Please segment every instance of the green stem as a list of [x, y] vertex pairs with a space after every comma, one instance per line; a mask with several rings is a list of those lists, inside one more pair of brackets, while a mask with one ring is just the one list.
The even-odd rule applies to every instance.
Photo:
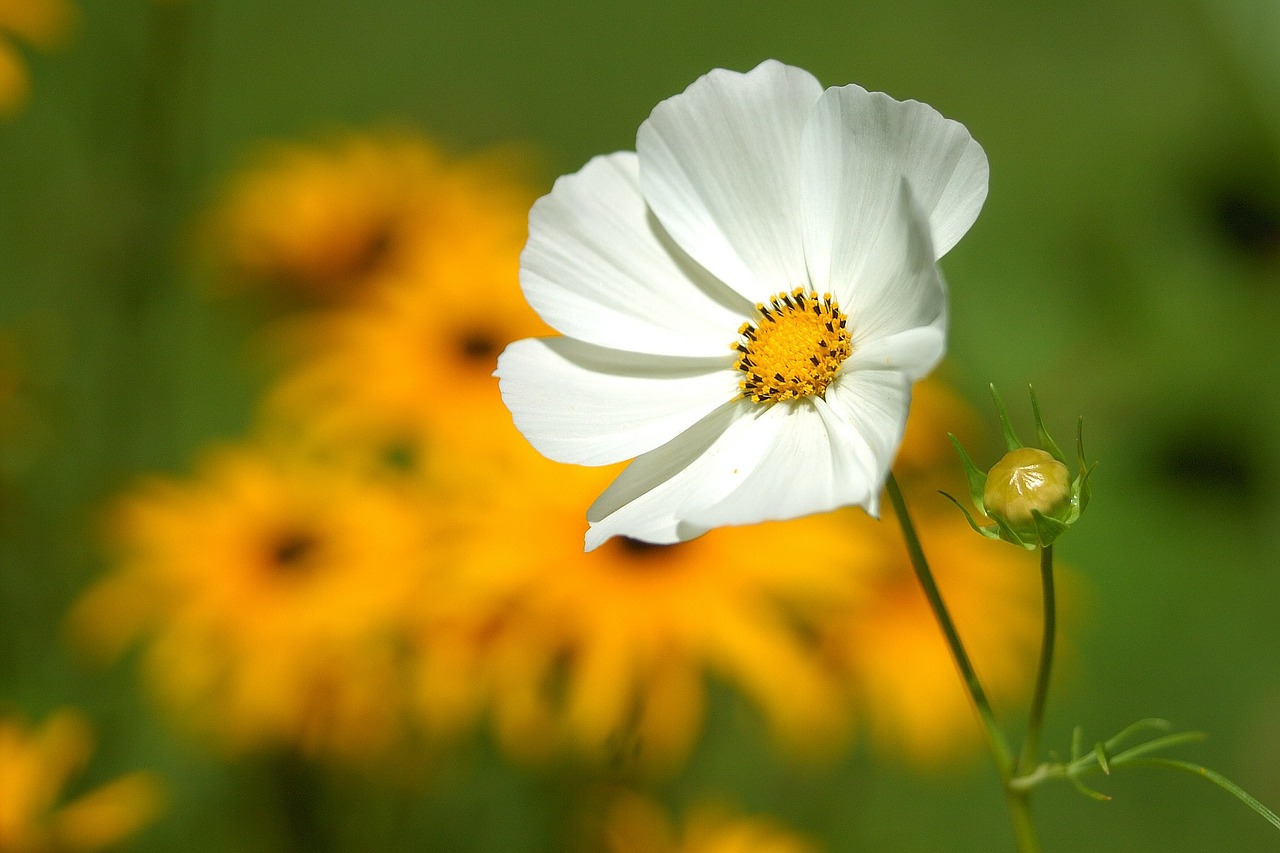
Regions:
[[1053, 545], [1044, 545], [1041, 550], [1040, 566], [1043, 590], [1044, 623], [1039, 663], [1029, 717], [1027, 733], [1017, 767], [1018, 774], [1028, 774], [1036, 766], [1039, 743], [1043, 723], [1044, 713], [1051, 677], [1056, 635], [1056, 599], [1053, 572]]
[[977, 711], [1002, 778], [1006, 780], [1012, 776], [1014, 767], [1009, 746], [995, 719], [994, 713], [934, 579], [895, 477], [891, 473], [886, 482], [886, 487], [902, 531], [913, 568], [943, 634]]
[[1040, 847], [1031, 817], [1027, 792], [1013, 789], [1009, 784], [1015, 774], [1015, 766], [1009, 745], [998, 725], [992, 708], [934, 579], [895, 477], [891, 473], [886, 482], [886, 488], [902, 531], [914, 571], [947, 643], [977, 712], [998, 770], [1010, 813], [1019, 853], [1039, 853]]

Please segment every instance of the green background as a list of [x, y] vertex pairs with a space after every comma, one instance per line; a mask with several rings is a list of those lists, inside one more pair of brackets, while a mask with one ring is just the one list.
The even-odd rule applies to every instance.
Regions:
[[[564, 848], [557, 820], [575, 807], [569, 771], [513, 771], [481, 745], [441, 769], [428, 789], [409, 793], [351, 774], [281, 797], [277, 779], [299, 769], [270, 759], [223, 765], [170, 731], [139, 695], [130, 665], [96, 673], [77, 663], [58, 632], [69, 602], [104, 568], [94, 546], [95, 512], [140, 471], [184, 471], [206, 441], [242, 435], [265, 373], [245, 351], [253, 318], [207, 299], [183, 252], [190, 225], [258, 142], [314, 138], [335, 128], [417, 127], [462, 152], [514, 140], [538, 152], [542, 186], [597, 153], [633, 147], [635, 129], [652, 107], [715, 65], [745, 70], [768, 56], [805, 67], [829, 85], [851, 82], [926, 102], [966, 124], [991, 158], [991, 193], [976, 227], [943, 262], [953, 292], [951, 379], [978, 404], [989, 381], [1021, 404], [1023, 386], [1035, 382], [1054, 433], [1068, 435], [1083, 414], [1090, 454], [1100, 461], [1090, 513], [1058, 550], [1085, 578], [1079, 615], [1064, 631], [1073, 651], [1055, 686], [1045, 743], [1064, 749], [1077, 721], [1095, 739], [1152, 714], [1213, 735], [1184, 754], [1219, 770], [1274, 807], [1280, 804], [1280, 405], [1280, 5], [1273, 0], [833, 3], [565, 2], [261, 0], [84, 0], [79, 30], [64, 50], [31, 57], [35, 89], [28, 109], [0, 127], [0, 325], [33, 340], [39, 440], [5, 450], [0, 480], [0, 702], [36, 717], [70, 702], [86, 709], [103, 739], [83, 786], [144, 766], [169, 777], [170, 811], [131, 845], [135, 850], [264, 850], [359, 850], [550, 851]], [[834, 851], [1011, 850], [994, 774], [982, 761], [929, 776], [858, 752], [821, 771], [787, 766], [763, 749], [736, 702], [720, 696], [705, 743], [664, 793], [673, 804], [716, 790], [750, 811], [770, 811]], [[1100, 783], [1116, 800], [1094, 804], [1063, 785], [1038, 792], [1035, 805], [1047, 851], [1277, 850], [1280, 835], [1237, 802], [1200, 780], [1142, 770]], [[311, 795], [323, 832], [298, 839], [290, 812]]]

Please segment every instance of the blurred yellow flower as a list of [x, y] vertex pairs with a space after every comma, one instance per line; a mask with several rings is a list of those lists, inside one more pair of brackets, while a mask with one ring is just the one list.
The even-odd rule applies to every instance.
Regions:
[[159, 782], [152, 773], [134, 772], [104, 784], [68, 802], [61, 795], [66, 784], [81, 771], [90, 756], [92, 743], [88, 725], [77, 712], [65, 708], [49, 716], [41, 725], [33, 728], [12, 717], [0, 718], [0, 850], [4, 853], [53, 853], [100, 850], [121, 841], [155, 819], [161, 808], [162, 798]]
[[525, 214], [534, 194], [509, 176], [510, 169], [495, 156], [451, 163], [430, 141], [410, 135], [351, 135], [324, 145], [283, 144], [261, 153], [255, 166], [234, 178], [214, 216], [214, 247], [234, 281], [279, 287], [312, 302], [344, 304], [365, 299], [405, 282], [458, 280], [456, 285], [491, 284], [495, 266], [515, 280], [517, 256], [525, 234]]
[[0, 115], [10, 115], [22, 107], [29, 96], [29, 76], [19, 48], [13, 40], [27, 43], [38, 48], [47, 49], [56, 47], [70, 30], [76, 19], [76, 8], [66, 0], [0, 0]]
[[947, 436], [951, 433], [963, 442], [976, 443], [981, 433], [979, 419], [968, 402], [962, 398], [947, 384], [933, 375], [915, 384], [912, 391], [911, 407], [902, 444], [894, 463], [894, 472], [906, 488], [921, 479], [928, 480], [927, 493], [933, 494], [940, 485], [960, 484], [968, 486], [954, 448]]
[[401, 732], [400, 636], [410, 608], [421, 595], [431, 560], [430, 514], [408, 493], [282, 455], [242, 446], [210, 454], [192, 482], [154, 480], [120, 499], [109, 525], [117, 560], [116, 571], [78, 603], [70, 625], [82, 642], [110, 656], [141, 631], [150, 634], [143, 661], [155, 694], [191, 727], [214, 734], [233, 751], [274, 743], [292, 743], [306, 752], [361, 756], [383, 747]]
[[534, 759], [564, 748], [595, 759], [621, 760], [651, 770], [665, 770], [683, 759], [701, 729], [707, 675], [725, 680], [753, 702], [781, 741], [794, 749], [822, 749], [843, 732], [846, 710], [799, 625], [789, 617], [790, 609], [849, 596], [858, 578], [847, 563], [832, 561], [830, 547], [809, 519], [737, 529], [719, 529], [693, 541], [663, 547], [620, 538], [589, 554], [581, 551], [581, 503], [615, 473], [609, 469], [564, 468], [530, 453], [508, 472], [507, 488], [495, 489], [486, 511], [466, 511], [452, 571], [458, 591], [450, 597], [472, 615], [452, 646], [432, 635], [436, 645], [425, 653], [421, 700], [428, 717], [489, 701], [498, 738], [513, 754]]
[[[875, 555], [876, 566], [859, 598], [832, 611], [819, 630], [826, 657], [843, 675], [853, 701], [878, 747], [903, 755], [920, 764], [938, 766], [981, 742], [981, 729], [939, 629], [913, 573], [898, 530], [891, 522], [878, 524], [850, 511], [830, 516], [827, 540], [836, 555], [856, 550]], [[954, 620], [990, 697], [996, 702], [1020, 699], [1030, 692], [1040, 633], [1040, 596], [1038, 572], [1023, 553], [974, 536], [961, 514], [942, 509], [916, 519], [929, 561]]]
[[678, 830], [657, 805], [636, 795], [618, 797], [605, 814], [601, 830], [603, 850], [607, 853], [816, 853], [817, 847], [786, 830], [769, 818], [738, 816], [723, 808], [708, 806], [694, 809]]
[[[345, 448], [401, 443], [425, 456], [449, 451], [459, 442], [470, 445], [494, 426], [509, 421], [492, 374], [498, 354], [510, 339], [544, 329], [518, 297], [513, 266], [512, 277], [466, 286], [427, 278], [374, 304], [299, 321], [292, 328], [294, 350], [303, 354], [294, 368], [288, 370], [268, 396], [264, 406], [266, 429], [276, 431], [283, 427], [306, 442]], [[502, 439], [496, 444], [514, 447], [516, 439]]]
[[[428, 465], [443, 453], [458, 453], [458, 441], [471, 445], [492, 425], [509, 420], [492, 376], [498, 354], [512, 339], [549, 332], [521, 297], [517, 280], [518, 258], [525, 237], [527, 211], [535, 192], [513, 177], [511, 167], [492, 156], [448, 163], [424, 141], [402, 142], [399, 150], [370, 139], [357, 139], [348, 145], [386, 167], [393, 149], [421, 164], [410, 180], [400, 173], [386, 178], [401, 197], [394, 258], [378, 276], [360, 284], [362, 297], [331, 309], [295, 317], [281, 326], [275, 339], [288, 366], [264, 403], [264, 429], [289, 441], [348, 456], [393, 449], [412, 463]], [[309, 258], [336, 243], [313, 230], [298, 228], [290, 234], [301, 254]], [[375, 218], [333, 194], [323, 208], [336, 207], [335, 215]], [[335, 157], [326, 166], [335, 181], [370, 182], [342, 171]], [[287, 229], [287, 221], [269, 216], [272, 204], [264, 202], [264, 220]], [[303, 194], [304, 178], [287, 172], [287, 180]], [[495, 445], [487, 441], [476, 453], [486, 456]], [[351, 223], [333, 223], [334, 228], [356, 229]]]

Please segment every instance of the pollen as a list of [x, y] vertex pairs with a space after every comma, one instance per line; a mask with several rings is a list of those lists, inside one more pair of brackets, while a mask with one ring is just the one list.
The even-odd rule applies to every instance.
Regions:
[[797, 288], [791, 292], [777, 294], [767, 303], [756, 304], [758, 318], [755, 323], [744, 323], [739, 330], [739, 339], [733, 346], [739, 354], [735, 368], [744, 374], [739, 383], [740, 395], [756, 403], [770, 403], [810, 396], [822, 396], [837, 374], [841, 364], [853, 351], [851, 335], [847, 328], [847, 319], [830, 293], [821, 295], [803, 288]]

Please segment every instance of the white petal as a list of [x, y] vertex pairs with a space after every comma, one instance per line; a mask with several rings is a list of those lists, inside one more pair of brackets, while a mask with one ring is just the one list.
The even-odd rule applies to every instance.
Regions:
[[[865, 441], [870, 455], [866, 457], [872, 481], [872, 495], [876, 502], [895, 458], [904, 433], [911, 399], [912, 381], [904, 374], [896, 370], [861, 369], [843, 371], [827, 390], [826, 400], [835, 416], [848, 425]], [[875, 513], [874, 501], [867, 511]]]
[[557, 461], [588, 465], [602, 465], [633, 458], [669, 441], [737, 394], [740, 375], [733, 367], [734, 357], [694, 359], [668, 357], [608, 350], [570, 338], [526, 339], [510, 344], [498, 360], [501, 394], [518, 428], [539, 452]]
[[749, 437], [705, 464], [696, 487], [690, 491], [678, 513], [695, 524], [710, 527], [791, 518], [853, 504], [867, 505], [879, 490], [884, 478], [875, 479], [878, 471], [867, 441], [845, 420], [836, 415], [822, 398], [812, 397], [772, 405], [753, 421]]
[[[989, 168], [985, 153], [962, 124], [944, 118], [930, 106], [914, 101], [899, 102], [882, 93], [870, 93], [855, 84], [827, 90], [816, 105], [803, 139], [805, 203], [813, 221], [825, 224], [831, 242], [866, 239], [865, 230], [880, 218], [877, 212], [892, 204], [901, 177], [905, 177], [927, 220], [936, 259], [945, 255], [974, 223], [987, 195]], [[806, 233], [807, 244], [820, 262], [843, 253], [837, 245], [827, 252], [813, 242], [821, 233]], [[823, 278], [821, 269], [815, 271], [815, 278]]]
[[854, 352], [841, 366], [842, 373], [861, 368], [888, 369], [902, 372], [910, 382], [918, 381], [930, 373], [945, 353], [946, 343], [946, 332], [939, 323], [931, 326], [917, 327], [873, 340], [855, 348]]
[[750, 422], [750, 402], [738, 400], [721, 407], [668, 443], [635, 459], [587, 509], [587, 518], [591, 525], [586, 535], [586, 550], [593, 550], [612, 536], [626, 536], [648, 542], [666, 544], [691, 539], [706, 532], [710, 527], [692, 525], [677, 516], [674, 511], [696, 484], [703, 457], [724, 452], [726, 446], [732, 446]]
[[588, 510], [587, 548], [594, 548], [611, 536], [624, 535], [648, 541], [666, 543], [690, 539], [716, 526], [789, 518], [857, 503], [873, 508], [884, 476], [877, 478], [879, 459], [848, 419], [841, 418], [818, 397], [764, 407], [741, 399], [719, 410], [671, 442], [635, 460]]
[[821, 85], [808, 72], [770, 60], [744, 74], [717, 69], [698, 79], [682, 93], [659, 104], [638, 131], [637, 144], [644, 197], [670, 235], [698, 262], [754, 303], [808, 282], [803, 252], [799, 164], [801, 139], [810, 111], [821, 95]]
[[559, 178], [550, 193], [535, 203], [530, 214], [530, 237], [521, 257], [521, 283], [528, 302], [548, 324], [563, 334], [603, 346], [653, 354], [699, 356], [720, 356], [736, 339], [737, 328], [753, 307], [686, 256], [662, 229], [644, 203], [640, 192], [636, 154], [625, 152], [593, 159], [577, 173]]
[[841, 239], [836, 246], [825, 288], [834, 293], [849, 321], [855, 351], [875, 341], [913, 328], [935, 326], [945, 332], [947, 313], [946, 289], [932, 251], [925, 221], [915, 204], [907, 182], [899, 178], [896, 193], [879, 213], [879, 221], [862, 220], [869, 228], [862, 241]]

